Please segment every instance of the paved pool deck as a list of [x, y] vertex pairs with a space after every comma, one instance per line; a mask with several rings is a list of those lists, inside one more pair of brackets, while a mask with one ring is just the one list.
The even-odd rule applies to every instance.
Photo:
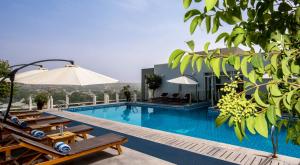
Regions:
[[[212, 158], [229, 162], [236, 164], [255, 165], [267, 164], [270, 165], [283, 165], [287, 164], [294, 165], [300, 165], [300, 159], [281, 155], [280, 154], [278, 158], [274, 159], [270, 157], [271, 153], [260, 151], [233, 145], [197, 138], [171, 133], [153, 129], [122, 123], [104, 119], [97, 118], [67, 111], [59, 111], [56, 109], [51, 110], [47, 110], [46, 112], [59, 116], [67, 118], [83, 123], [120, 133], [125, 134], [149, 141], [154, 143], [163, 145], [186, 151], [191, 152], [200, 156], [206, 156]], [[151, 154], [155, 156], [153, 156], [126, 148], [128, 151], [127, 156], [113, 156], [103, 161], [107, 161], [106, 164], [128, 164], [122, 161], [122, 157], [130, 158], [130, 157], [139, 163], [139, 159], [144, 165], [151, 164], [165, 164], [169, 162], [157, 158], [161, 157], [159, 155]], [[103, 159], [102, 161], [97, 161], [94, 163], [102, 163]], [[157, 161], [159, 162], [152, 163], [152, 161]], [[136, 154], [142, 156], [140, 157], [136, 156]], [[160, 152], [159, 149], [155, 152]], [[197, 163], [202, 164], [201, 161]], [[131, 160], [129, 164], [132, 164]]]

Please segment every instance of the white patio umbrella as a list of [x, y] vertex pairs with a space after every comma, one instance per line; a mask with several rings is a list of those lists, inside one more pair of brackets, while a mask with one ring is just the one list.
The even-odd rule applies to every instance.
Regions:
[[27, 76], [23, 78], [17, 79], [16, 80], [17, 83], [36, 85], [56, 85], [81, 86], [92, 85], [101, 84], [116, 83], [119, 81], [117, 80], [109, 77], [80, 67], [75, 65], [66, 65], [65, 67], [56, 69], [50, 70], [46, 72], [38, 73], [31, 76]]
[[[179, 84], [179, 91], [177, 92], [181, 93], [181, 85], [196, 85], [197, 100], [198, 102], [198, 94], [197, 90], [198, 82], [195, 80], [194, 80], [191, 78], [184, 75], [182, 76], [168, 80], [167, 81], [167, 82], [177, 84]], [[191, 103], [191, 100], [190, 101]]]
[[167, 80], [167, 82], [178, 84], [183, 84], [192, 85], [196, 85], [199, 83], [194, 80], [186, 76], [181, 76], [173, 79]]

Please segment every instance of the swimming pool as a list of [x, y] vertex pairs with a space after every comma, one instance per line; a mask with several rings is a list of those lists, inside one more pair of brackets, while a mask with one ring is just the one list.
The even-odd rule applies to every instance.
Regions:
[[[225, 124], [218, 128], [216, 128], [214, 121], [217, 115], [208, 114], [207, 108], [195, 109], [190, 111], [167, 108], [161, 108], [158, 106], [153, 107], [136, 105], [124, 105], [109, 106], [107, 107], [92, 107], [71, 108], [70, 111], [86, 115], [115, 121], [140, 126], [159, 130], [205, 139], [244, 147], [271, 152], [272, 152], [272, 147], [271, 140], [262, 137], [258, 135], [253, 135], [248, 132], [247, 134], [248, 138], [240, 142], [237, 139], [232, 128], [229, 128], [227, 124]], [[300, 158], [300, 147], [293, 145], [290, 143], [286, 144], [285, 139], [286, 131], [282, 131], [279, 135], [279, 154]]]

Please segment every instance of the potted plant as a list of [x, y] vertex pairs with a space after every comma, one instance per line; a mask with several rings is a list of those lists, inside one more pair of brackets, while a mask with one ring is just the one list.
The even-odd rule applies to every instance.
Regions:
[[124, 94], [125, 98], [126, 96], [126, 101], [129, 102], [131, 101], [131, 94], [130, 87], [131, 86], [127, 85], [122, 87], [124, 88], [120, 91]]
[[151, 88], [152, 92], [152, 97], [154, 97], [155, 91], [157, 89], [161, 86], [162, 80], [162, 79], [159, 75], [153, 74], [148, 74], [146, 77], [146, 83], [148, 86], [150, 90]]
[[41, 92], [39, 93], [35, 96], [34, 101], [36, 103], [37, 107], [38, 110], [42, 110], [43, 106], [47, 103], [48, 99], [48, 94], [45, 92]]

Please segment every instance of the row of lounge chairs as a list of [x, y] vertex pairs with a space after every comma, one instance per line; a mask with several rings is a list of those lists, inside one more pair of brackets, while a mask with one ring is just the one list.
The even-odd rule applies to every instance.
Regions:
[[177, 104], [182, 104], [189, 103], [191, 98], [191, 94], [189, 93], [185, 94], [183, 98], [180, 98], [180, 94], [178, 93], [174, 93], [171, 95], [170, 95], [167, 93], [160, 93], [162, 94], [158, 97], [154, 98], [151, 99], [151, 102], [160, 103]]
[[[0, 164], [57, 164], [61, 163], [101, 151], [110, 148], [117, 150], [118, 154], [122, 154], [121, 145], [127, 142], [127, 138], [114, 134], [106, 134], [98, 137], [88, 138], [88, 134], [94, 129], [87, 125], [79, 125], [70, 127], [66, 127], [66, 125], [72, 122], [71, 120], [35, 111], [23, 111], [17, 112], [10, 112], [6, 122], [3, 122], [3, 115], [0, 115]], [[52, 146], [54, 146], [49, 139], [49, 136], [61, 132], [58, 128], [63, 125], [65, 128], [63, 129], [76, 135], [76, 141], [66, 145], [70, 148], [70, 152], [61, 152]], [[27, 122], [26, 127], [21, 127], [17, 122], [10, 120], [12, 116], [18, 118], [24, 122]], [[44, 131], [45, 136], [37, 137], [32, 134], [33, 130]]]

